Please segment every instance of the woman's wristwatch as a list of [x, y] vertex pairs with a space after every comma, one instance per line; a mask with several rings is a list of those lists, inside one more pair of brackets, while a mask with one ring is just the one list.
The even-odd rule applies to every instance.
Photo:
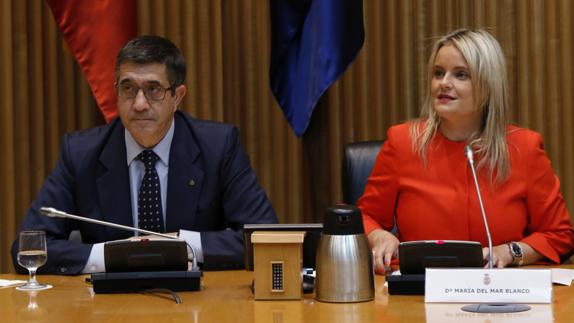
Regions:
[[512, 265], [515, 266], [521, 266], [523, 263], [523, 250], [519, 243], [513, 241], [508, 244], [511, 256], [513, 257], [513, 260]]

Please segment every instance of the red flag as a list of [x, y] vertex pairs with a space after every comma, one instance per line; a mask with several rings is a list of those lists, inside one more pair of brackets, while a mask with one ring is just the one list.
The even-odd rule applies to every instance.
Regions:
[[46, 0], [50, 7], [63, 35], [85, 74], [97, 103], [105, 118], [108, 122], [117, 115], [115, 92], [114, 85], [115, 79], [114, 68], [116, 55], [124, 44], [130, 39], [136, 36], [137, 30], [137, 11], [136, 0], [101, 0], [95, 1], [73, 0]]

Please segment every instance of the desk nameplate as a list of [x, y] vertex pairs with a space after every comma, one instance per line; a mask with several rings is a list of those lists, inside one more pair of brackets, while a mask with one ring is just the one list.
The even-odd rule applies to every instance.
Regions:
[[451, 303], [550, 303], [552, 299], [551, 269], [446, 269], [426, 268], [425, 302], [430, 303], [436, 302]]

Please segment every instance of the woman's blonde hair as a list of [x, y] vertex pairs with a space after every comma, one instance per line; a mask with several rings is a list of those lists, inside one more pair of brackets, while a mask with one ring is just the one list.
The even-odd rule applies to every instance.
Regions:
[[471, 80], [473, 85], [474, 97], [478, 99], [479, 107], [483, 117], [480, 129], [468, 139], [469, 144], [473, 147], [478, 156], [478, 169], [486, 169], [491, 179], [498, 183], [502, 182], [508, 178], [510, 171], [510, 166], [506, 138], [506, 129], [508, 122], [508, 90], [506, 65], [504, 55], [498, 42], [492, 35], [483, 30], [476, 30], [460, 29], [444, 36], [437, 41], [432, 49], [428, 62], [428, 72], [427, 77], [428, 89], [420, 117], [411, 123], [410, 130], [414, 151], [421, 156], [425, 165], [427, 161], [426, 157], [429, 144], [439, 128], [441, 120], [432, 107], [431, 81], [433, 76], [432, 71], [438, 51], [446, 44], [452, 44], [461, 52], [469, 67]]

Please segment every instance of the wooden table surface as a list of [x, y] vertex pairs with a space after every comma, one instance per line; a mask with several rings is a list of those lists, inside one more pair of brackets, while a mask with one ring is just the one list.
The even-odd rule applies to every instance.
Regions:
[[[0, 289], [0, 322], [212, 322], [268, 322], [277, 323], [300, 322], [513, 322], [574, 322], [574, 287], [553, 285], [553, 303], [546, 305], [532, 305], [532, 311], [510, 314], [476, 314], [463, 312], [460, 308], [463, 304], [425, 304], [423, 296], [388, 295], [383, 276], [376, 276], [375, 300], [361, 303], [334, 304], [316, 301], [313, 294], [306, 294], [302, 300], [290, 301], [254, 301], [250, 286], [253, 276], [253, 272], [241, 271], [204, 272], [202, 291], [180, 293], [182, 304], [177, 304], [172, 300], [158, 295], [140, 294], [94, 294], [90, 285], [84, 282], [85, 276], [38, 276], [39, 282], [53, 284], [53, 289], [37, 292], [36, 296], [11, 288]], [[23, 275], [1, 274], [0, 279], [27, 279]]]

